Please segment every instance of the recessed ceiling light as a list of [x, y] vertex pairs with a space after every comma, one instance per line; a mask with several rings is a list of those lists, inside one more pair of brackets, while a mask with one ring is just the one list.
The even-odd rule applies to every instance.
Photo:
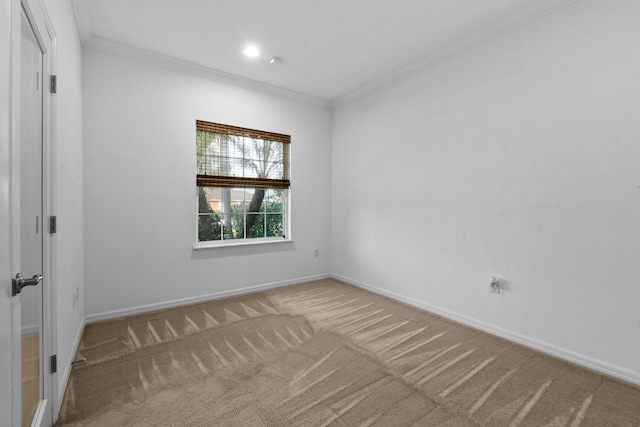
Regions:
[[249, 57], [258, 57], [260, 54], [260, 52], [256, 46], [250, 45], [243, 50], [243, 54]]

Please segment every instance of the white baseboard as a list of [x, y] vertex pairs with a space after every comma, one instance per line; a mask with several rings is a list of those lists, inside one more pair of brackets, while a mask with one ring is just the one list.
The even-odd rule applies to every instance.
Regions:
[[373, 292], [441, 316], [460, 323], [544, 353], [587, 368], [632, 384], [640, 386], [640, 375], [630, 370], [599, 360], [526, 336], [483, 322], [468, 317], [424, 302], [389, 291], [337, 274], [332, 274], [332, 278]]
[[57, 420], [70, 376], [72, 368], [72, 363], [76, 355], [87, 319], [83, 318], [76, 333], [68, 359], [63, 365], [59, 361], [57, 365], [59, 367], [64, 366], [64, 372], [57, 374], [60, 375], [58, 385], [57, 396], [54, 396], [53, 401], [54, 420]]
[[179, 306], [199, 303], [217, 299], [252, 293], [284, 286], [302, 283], [321, 279], [332, 278], [331, 274], [325, 274], [259, 285], [219, 292], [193, 297], [179, 299], [116, 310], [99, 313], [86, 316], [86, 324], [150, 312]]
[[31, 424], [32, 427], [49, 427], [45, 425], [44, 419], [46, 412], [47, 405], [50, 403], [47, 399], [42, 399], [38, 405]]

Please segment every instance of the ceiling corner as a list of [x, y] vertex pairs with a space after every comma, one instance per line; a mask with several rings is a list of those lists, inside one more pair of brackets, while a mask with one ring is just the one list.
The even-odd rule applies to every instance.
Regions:
[[71, 0], [79, 35], [82, 45], [86, 47], [90, 45], [91, 40], [93, 37], [93, 32], [91, 16], [87, 0]]

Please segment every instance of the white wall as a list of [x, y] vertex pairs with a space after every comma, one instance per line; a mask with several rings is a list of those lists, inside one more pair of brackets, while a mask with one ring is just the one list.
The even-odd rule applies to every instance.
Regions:
[[[76, 342], [83, 326], [84, 318], [84, 294], [85, 290], [84, 255], [83, 149], [82, 64], [81, 57], [82, 51], [70, 0], [46, 0], [45, 5], [48, 11], [56, 33], [58, 90], [56, 97], [56, 166], [55, 178], [57, 182], [56, 213], [58, 218], [56, 273], [57, 279], [56, 306], [57, 338], [58, 372], [57, 379], [59, 394], [61, 400], [72, 360], [75, 355]], [[77, 287], [79, 298], [74, 306], [73, 294]]]
[[[286, 100], [222, 84], [155, 66], [85, 49], [84, 53], [85, 183], [86, 311], [89, 320], [124, 311], [155, 307], [168, 302], [210, 295], [220, 295], [266, 284], [287, 283], [330, 273], [330, 114], [327, 109]], [[221, 248], [193, 251], [196, 242], [195, 131], [195, 119], [198, 119], [292, 135], [292, 242], [248, 247]], [[320, 257], [314, 257], [314, 249], [319, 249]]]
[[[632, 0], [582, 0], [567, 8], [334, 111], [332, 143], [333, 212], [332, 271], [340, 277], [471, 323], [640, 383], [640, 261], [640, 59], [639, 2]], [[488, 279], [497, 275], [506, 287], [500, 295], [489, 293]]]

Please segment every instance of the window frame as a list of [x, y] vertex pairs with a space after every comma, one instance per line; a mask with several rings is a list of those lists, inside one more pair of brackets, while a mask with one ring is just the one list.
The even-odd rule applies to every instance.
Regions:
[[[279, 134], [234, 126], [196, 120], [196, 145], [198, 138], [198, 131], [202, 131], [229, 135], [242, 138], [249, 138], [265, 141], [270, 141], [282, 143], [282, 166], [281, 175], [276, 178], [268, 178], [218, 175], [206, 175], [200, 174], [200, 162], [196, 168], [195, 209], [196, 213], [195, 230], [195, 244], [192, 249], [199, 249], [268, 244], [292, 242], [291, 230], [290, 163], [290, 150], [291, 139], [289, 135]], [[247, 229], [244, 237], [225, 240], [212, 240], [200, 241], [200, 219], [202, 215], [199, 205], [200, 187], [210, 187], [238, 189], [243, 188], [249, 189], [282, 190], [282, 236], [260, 237], [247, 237]], [[200, 161], [201, 153], [197, 144], [196, 147], [196, 160]], [[245, 210], [244, 215], [245, 227], [247, 215], [255, 214]], [[232, 158], [219, 153], [220, 158]], [[242, 149], [244, 154], [244, 139]], [[246, 203], [250, 202], [245, 199]]]

